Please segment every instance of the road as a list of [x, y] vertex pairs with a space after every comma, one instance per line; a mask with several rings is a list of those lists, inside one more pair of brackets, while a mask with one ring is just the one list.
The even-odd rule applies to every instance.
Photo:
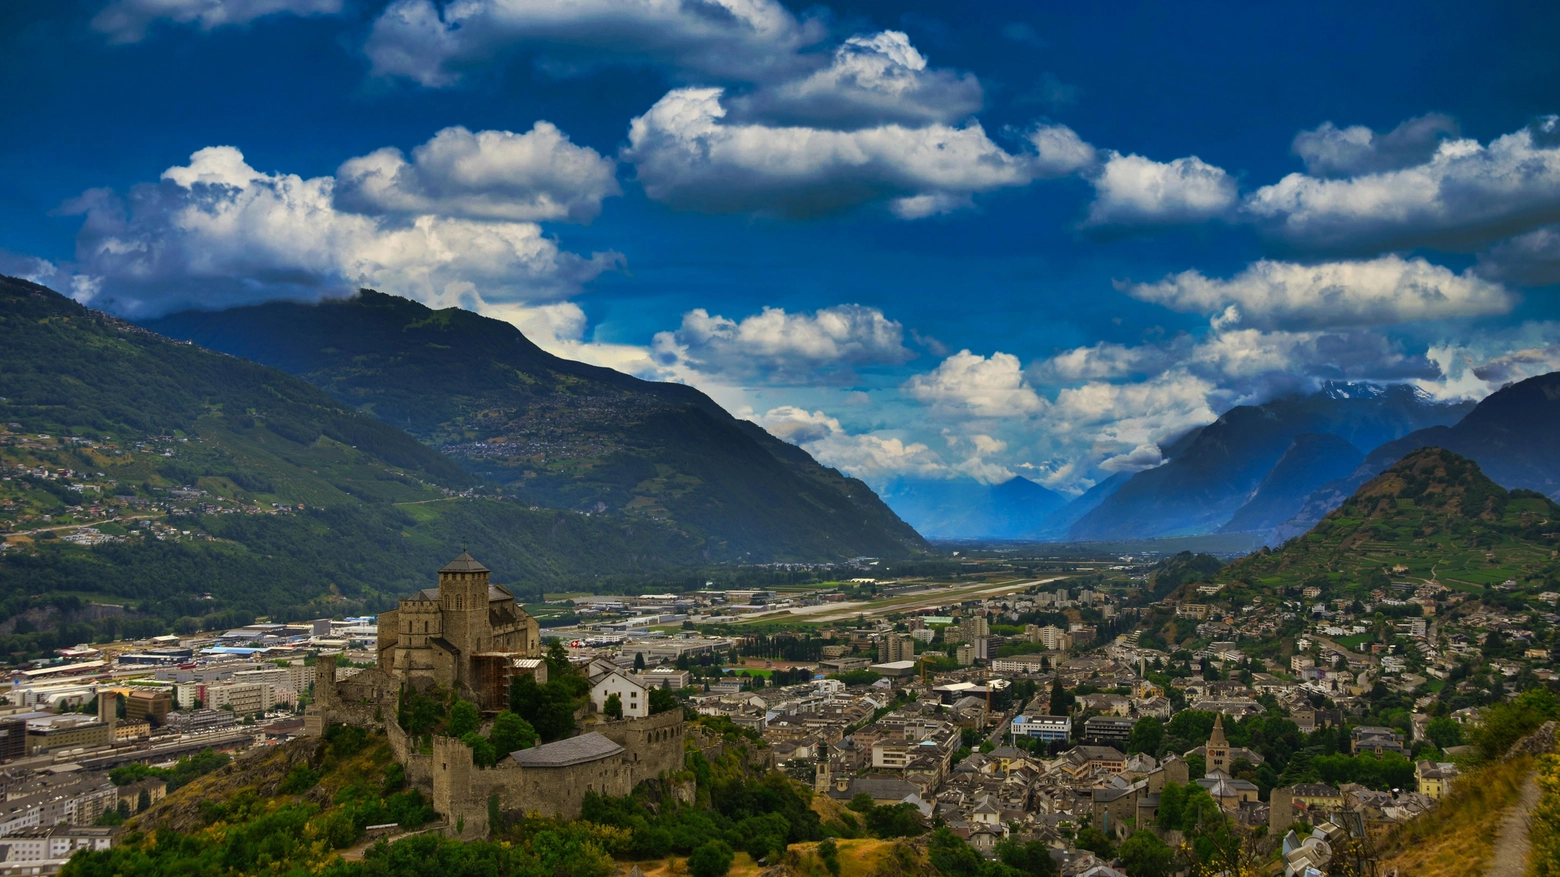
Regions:
[[1530, 845], [1529, 834], [1530, 815], [1541, 799], [1541, 790], [1534, 775], [1529, 776], [1524, 783], [1520, 800], [1508, 810], [1498, 831], [1490, 863], [1486, 873], [1494, 877], [1525, 874]]
[[108, 523], [115, 523], [160, 517], [155, 514], [142, 514], [144, 515], [121, 516], [105, 519], [101, 521], [82, 523], [77, 523], [38, 528], [6, 534], [3, 538], [8, 538], [12, 536], [30, 536], [37, 533], [65, 530], [74, 530], [86, 527], [93, 527]]

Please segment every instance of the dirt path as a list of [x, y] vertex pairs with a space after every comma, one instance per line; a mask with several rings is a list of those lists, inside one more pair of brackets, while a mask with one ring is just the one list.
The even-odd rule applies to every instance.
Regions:
[[1497, 835], [1491, 860], [1486, 873], [1492, 877], [1510, 877], [1525, 874], [1529, 848], [1529, 819], [1531, 811], [1539, 802], [1541, 794], [1535, 775], [1530, 775], [1525, 781], [1519, 802], [1510, 808], [1503, 819]]

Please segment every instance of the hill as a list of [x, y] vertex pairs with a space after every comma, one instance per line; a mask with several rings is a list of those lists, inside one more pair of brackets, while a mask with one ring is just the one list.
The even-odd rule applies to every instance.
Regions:
[[1066, 498], [1026, 478], [1016, 476], [999, 484], [983, 485], [969, 479], [946, 481], [897, 480], [884, 491], [884, 499], [902, 518], [926, 537], [948, 539], [1016, 539], [1026, 537], [1067, 504]]
[[340, 402], [407, 431], [486, 482], [522, 493], [532, 504], [663, 521], [702, 537], [712, 559], [764, 561], [833, 561], [856, 556], [905, 557], [928, 546], [863, 483], [820, 465], [808, 454], [731, 415], [692, 386], [652, 382], [557, 357], [540, 349], [510, 324], [456, 308], [435, 311], [405, 299], [366, 290], [350, 299], [309, 304], [278, 302], [217, 312], [186, 312], [145, 323], [158, 332], [281, 369], [323, 389]]
[[283, 372], [169, 339], [81, 306], [39, 285], [0, 277], [0, 530], [9, 533], [0, 554], [0, 653], [24, 654], [111, 636], [246, 623], [261, 615], [287, 620], [378, 609], [428, 582], [454, 545], [469, 538], [503, 583], [521, 582], [520, 592], [598, 574], [640, 572], [702, 560], [703, 540], [656, 522], [533, 509], [502, 495], [474, 490], [475, 477], [399, 430], [343, 406], [327, 394]]
[[1560, 572], [1560, 562], [1551, 556], [1560, 539], [1553, 522], [1560, 520], [1560, 505], [1538, 493], [1522, 490], [1509, 492], [1486, 476], [1475, 462], [1439, 447], [1417, 449], [1365, 484], [1309, 532], [1272, 551], [1265, 549], [1231, 564], [1216, 574], [1217, 581], [1243, 583], [1257, 590], [1281, 592], [1305, 586], [1322, 587], [1325, 599], [1370, 599], [1371, 590], [1388, 590], [1394, 580], [1416, 585], [1429, 582], [1472, 593], [1512, 579], [1521, 588], [1543, 590]]
[[1357, 448], [1373, 448], [1423, 428], [1457, 422], [1473, 407], [1468, 403], [1437, 403], [1411, 387], [1329, 383], [1313, 395], [1287, 397], [1256, 406], [1239, 406], [1177, 444], [1176, 453], [1161, 466], [1137, 473], [1069, 529], [1069, 540], [1099, 540], [1211, 533], [1225, 525], [1248, 501], [1301, 434], [1335, 435]]
[[1530, 489], [1554, 497], [1560, 496], [1560, 373], [1549, 373], [1507, 386], [1481, 401], [1457, 424], [1418, 430], [1372, 450], [1352, 473], [1317, 487], [1296, 510], [1292, 517], [1276, 529], [1269, 542], [1273, 545], [1309, 529], [1327, 513], [1344, 501], [1354, 490], [1414, 449], [1430, 446], [1443, 447], [1476, 461], [1490, 478], [1509, 489]]

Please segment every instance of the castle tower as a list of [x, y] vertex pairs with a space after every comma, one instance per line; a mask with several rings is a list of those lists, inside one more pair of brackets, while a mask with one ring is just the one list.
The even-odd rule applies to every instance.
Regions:
[[455, 663], [457, 684], [470, 685], [471, 657], [474, 653], [490, 647], [492, 643], [484, 642], [488, 637], [489, 582], [490, 570], [463, 550], [460, 555], [440, 569], [438, 590], [443, 624], [444, 639], [456, 650]]
[[1209, 776], [1214, 770], [1224, 771], [1227, 775], [1231, 767], [1230, 748], [1222, 726], [1222, 714], [1216, 714], [1215, 722], [1209, 739], [1205, 747], [1206, 757], [1206, 766]]

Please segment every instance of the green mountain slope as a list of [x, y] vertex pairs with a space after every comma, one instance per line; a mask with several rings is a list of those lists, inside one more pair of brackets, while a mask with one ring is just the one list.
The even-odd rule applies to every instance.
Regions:
[[1281, 591], [1307, 586], [1322, 587], [1325, 599], [1368, 598], [1372, 590], [1389, 590], [1393, 581], [1415, 583], [1434, 581], [1452, 589], [1473, 592], [1511, 580], [1517, 583], [1516, 599], [1525, 592], [1549, 589], [1560, 576], [1560, 561], [1552, 556], [1560, 541], [1560, 506], [1535, 491], [1507, 491], [1484, 475], [1476, 463], [1442, 448], [1423, 448], [1414, 451], [1364, 485], [1308, 533], [1291, 540], [1276, 550], [1263, 549], [1220, 570], [1214, 580], [1248, 585], [1256, 590]]
[[365, 291], [350, 299], [311, 305], [279, 302], [218, 312], [185, 312], [145, 324], [159, 332], [282, 369], [324, 389], [337, 399], [407, 431], [488, 482], [521, 491], [538, 505], [666, 520], [707, 538], [710, 558], [742, 560], [835, 560], [861, 555], [900, 557], [924, 550], [927, 545], [864, 484], [818, 464], [805, 451], [780, 441], [752, 423], [735, 419], [698, 390], [682, 385], [650, 382], [547, 354], [509, 324], [456, 308], [435, 311], [406, 299]]
[[528, 596], [542, 585], [606, 574], [645, 572], [701, 561], [707, 546], [703, 539], [659, 522], [543, 509], [473, 488], [476, 479], [447, 458], [384, 423], [343, 406], [323, 391], [275, 369], [171, 340], [83, 307], [49, 290], [20, 280], [0, 277], [0, 532], [8, 534], [0, 560], [0, 653], [29, 652], [121, 632], [161, 632], [164, 628], [247, 622], [257, 615], [296, 618], [374, 609], [428, 582], [454, 546], [465, 539], [502, 580]]

